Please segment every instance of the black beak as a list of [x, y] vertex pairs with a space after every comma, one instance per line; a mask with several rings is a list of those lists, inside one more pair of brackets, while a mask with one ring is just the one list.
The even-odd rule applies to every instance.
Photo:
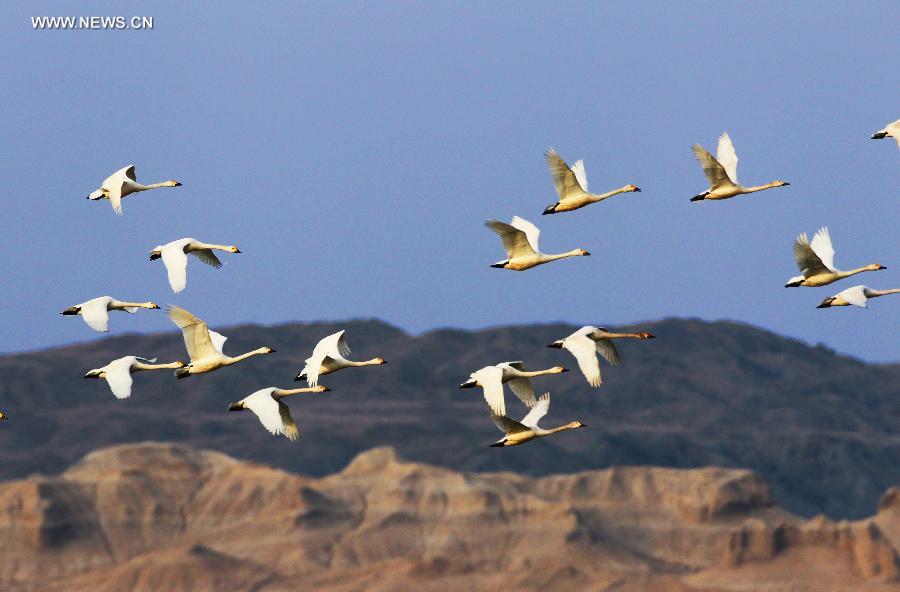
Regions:
[[583, 254], [583, 256], [591, 256], [591, 253], [586, 251]]
[[182, 183], [177, 181], [176, 181], [174, 186], [179, 187], [177, 186], [182, 186]]
[[641, 188], [637, 187], [634, 190], [634, 192], [640, 192], [642, 191]]
[[269, 353], [276, 353], [277, 351], [277, 350], [270, 348], [269, 347], [270, 351]]
[[567, 368], [563, 368], [561, 371], [563, 373], [571, 371]]
[[237, 250], [236, 248], [235, 253], [242, 253], [242, 251], [238, 249]]
[[788, 182], [784, 182], [784, 186], [788, 186], [791, 184]]
[[547, 345], [548, 348], [554, 348], [561, 349], [562, 347], [562, 343], [560, 342], [554, 342], [552, 343]]
[[243, 409], [243, 407], [242, 403], [238, 402], [239, 403], [234, 403], [229, 406], [229, 411], [239, 411]]
[[586, 424], [583, 424], [582, 422], [581, 427], [590, 427]]

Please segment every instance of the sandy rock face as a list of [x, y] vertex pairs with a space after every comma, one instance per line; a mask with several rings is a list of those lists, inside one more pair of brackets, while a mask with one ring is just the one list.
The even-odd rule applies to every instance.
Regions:
[[775, 505], [768, 482], [749, 471], [714, 468], [685, 470], [644, 467], [622, 467], [535, 479], [509, 473], [465, 473], [401, 460], [390, 447], [359, 454], [342, 472], [316, 479], [237, 461], [224, 455], [171, 444], [146, 443], [99, 450], [57, 477], [37, 477], [0, 484], [0, 537], [7, 542], [0, 550], [0, 589], [18, 591], [91, 591], [293, 590], [299, 577], [307, 590], [472, 590], [512, 586], [525, 590], [621, 589], [626, 590], [896, 590], [900, 583], [900, 504], [896, 488], [886, 492], [876, 516], [856, 522], [800, 519]]

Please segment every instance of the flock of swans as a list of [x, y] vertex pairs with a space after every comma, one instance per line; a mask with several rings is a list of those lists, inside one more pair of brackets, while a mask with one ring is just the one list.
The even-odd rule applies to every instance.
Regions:
[[[481, 388], [490, 418], [503, 435], [492, 447], [512, 446], [586, 425], [577, 421], [547, 430], [537, 424], [549, 412], [550, 392], [536, 397], [531, 379], [568, 372], [563, 365], [529, 372], [522, 361], [509, 361], [475, 370], [459, 388]], [[276, 351], [266, 345], [234, 357], [224, 353], [226, 337], [210, 329], [203, 320], [179, 306], [168, 305], [167, 316], [181, 330], [189, 362], [176, 361], [157, 364], [155, 358], [127, 355], [85, 373], [84, 378], [105, 379], [114, 396], [122, 400], [131, 396], [134, 372], [171, 369], [177, 379], [207, 373]], [[230, 411], [251, 410], [268, 432], [296, 441], [300, 433], [283, 399], [296, 394], [328, 392], [329, 388], [319, 384], [320, 378], [344, 369], [387, 364], [381, 356], [363, 361], [347, 360], [350, 350], [343, 330], [320, 339], [293, 380], [307, 383], [307, 387], [291, 389], [265, 387], [228, 406]], [[599, 356], [612, 366], [622, 360], [614, 341], [624, 339], [645, 340], [655, 338], [650, 332], [615, 333], [601, 327], [585, 326], [547, 346], [569, 351], [589, 386], [598, 388], [602, 383]], [[828, 229], [823, 227], [809, 240], [804, 232], [795, 239], [793, 251], [800, 274], [789, 279], [785, 287], [820, 287], [863, 272], [886, 269], [882, 264], [871, 264], [843, 272], [834, 266], [834, 251]], [[522, 271], [560, 259], [591, 255], [581, 247], [559, 254], [544, 254], [539, 249], [540, 231], [533, 223], [514, 215], [509, 224], [491, 219], [484, 224], [501, 238], [507, 257], [490, 267]], [[720, 200], [790, 185], [781, 179], [750, 188], [739, 184], [736, 176], [738, 160], [731, 138], [724, 132], [719, 139], [715, 157], [697, 143], [692, 148], [709, 184], [709, 188], [689, 201]], [[602, 194], [590, 194], [584, 162], [578, 159], [571, 166], [552, 148], [544, 154], [559, 200], [543, 209], [543, 215], [574, 211], [619, 194], [642, 191], [632, 183]], [[171, 290], [176, 294], [186, 289], [188, 254], [217, 269], [222, 263], [215, 252], [242, 253], [236, 246], [207, 243], [191, 238], [183, 238], [152, 248], [149, 260], [163, 260]], [[80, 316], [93, 331], [108, 332], [110, 310], [134, 314], [140, 309], [160, 309], [156, 303], [123, 301], [106, 295], [67, 308], [60, 314]], [[144, 186], [136, 181], [134, 165], [128, 165], [106, 178], [99, 188], [86, 197], [90, 200], [108, 199], [116, 215], [122, 215], [122, 199], [132, 194], [157, 188], [182, 186], [174, 179]], [[900, 292], [900, 289], [876, 290], [859, 284], [822, 300], [818, 308], [849, 306], [866, 307], [869, 299]], [[504, 384], [528, 410], [520, 421], [513, 420], [506, 411]], [[871, 139], [894, 138], [900, 148], [900, 119], [871, 135]], [[0, 421], [8, 418], [0, 411]]]

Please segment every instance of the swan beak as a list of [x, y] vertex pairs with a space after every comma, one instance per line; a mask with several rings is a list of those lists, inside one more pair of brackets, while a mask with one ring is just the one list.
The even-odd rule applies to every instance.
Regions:
[[788, 186], [791, 184], [788, 182], [784, 182], [783, 184], [784, 186]]
[[870, 139], [882, 139], [886, 137], [886, 132], [877, 132], [873, 133]]
[[232, 404], [229, 406], [229, 411], [239, 411], [244, 409], [243, 403], [241, 402], [237, 402]]
[[583, 254], [583, 256], [591, 256], [591, 253], [586, 251]]
[[590, 427], [586, 424], [583, 424], [583, 422], [580, 427]]
[[561, 373], [569, 372], [571, 370], [567, 368], [562, 368]]
[[562, 343], [561, 341], [557, 341], [547, 345], [548, 348], [554, 348], [561, 349], [562, 347]]
[[641, 188], [637, 187], [634, 190], [634, 192], [640, 192], [642, 191]]
[[182, 185], [182, 183], [177, 181], [176, 180], [174, 186], [177, 187], [183, 186]]
[[645, 339], [655, 339], [656, 337], [656, 336], [650, 333], [646, 333]]
[[274, 349], [272, 349], [274, 348], [269, 348], [269, 353], [275, 353], [278, 351]]
[[241, 252], [242, 254], [242, 251], [238, 249], [235, 249], [234, 253], [240, 254]]
[[459, 388], [462, 389], [470, 388], [474, 388], [476, 385], [476, 381], [470, 379], [464, 383], [460, 384]]

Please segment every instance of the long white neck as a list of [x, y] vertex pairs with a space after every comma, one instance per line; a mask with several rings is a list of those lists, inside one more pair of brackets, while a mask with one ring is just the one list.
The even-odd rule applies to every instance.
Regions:
[[747, 187], [741, 187], [741, 193], [744, 194], [762, 191], [767, 189], [781, 186], [780, 184], [773, 182], [759, 186]]
[[144, 191], [164, 187], [174, 187], [179, 185], [178, 181], [168, 180], [163, 182], [146, 185], [135, 182], [132, 182], [131, 185], [133, 191]]
[[555, 367], [543, 370], [530, 371], [516, 370], [516, 376], [521, 377], [527, 377], [527, 378], [560, 373], [563, 371], [563, 367]]
[[261, 355], [269, 353], [268, 348], [259, 348], [259, 349], [248, 352], [234, 357], [226, 356], [225, 357], [224, 365], [232, 365], [239, 362], [256, 355]]
[[373, 365], [379, 365], [384, 362], [379, 358], [374, 358], [369, 360], [363, 361], [354, 361], [346, 360], [345, 364], [349, 367], [357, 367]]
[[550, 261], [583, 255], [580, 249], [574, 249], [574, 250], [567, 252], [559, 254], [541, 254], [541, 261]]
[[900, 293], [900, 288], [893, 288], [895, 289], [876, 290], [868, 289], [865, 295], [869, 298], [873, 298], [882, 296], [896, 293]]
[[308, 387], [293, 389], [275, 389], [272, 393], [275, 398], [280, 398], [303, 393], [315, 393], [324, 392], [326, 389], [320, 386], [315, 387]]
[[180, 362], [176, 362], [160, 364], [149, 364], [136, 361], [131, 366], [132, 371], [144, 371], [164, 369], [176, 369], [181, 368], [185, 365]]
[[603, 338], [609, 339], [620, 338], [646, 339], [645, 334], [636, 333], [607, 333], [609, 332], [603, 334]]
[[599, 202], [618, 194], [630, 191], [630, 189], [627, 185], [622, 187], [603, 194], [589, 194], [590, 198], [593, 203]]
[[835, 276], [839, 279], [843, 279], [866, 271], [870, 271], [874, 270], [872, 266], [865, 266], [846, 271], [836, 271]]
[[546, 436], [554, 434], [563, 431], [580, 427], [578, 423], [573, 422], [559, 427], [546, 429], [538, 428], [534, 430], [537, 436]]
[[230, 251], [231, 247], [230, 246], [206, 243], [195, 241], [192, 244], [193, 250], [201, 250], [212, 249], [226, 251]]
[[132, 308], [146, 308], [148, 309], [157, 308], [156, 304], [152, 302], [129, 302], [114, 300], [109, 304], [109, 308], [113, 309]]

